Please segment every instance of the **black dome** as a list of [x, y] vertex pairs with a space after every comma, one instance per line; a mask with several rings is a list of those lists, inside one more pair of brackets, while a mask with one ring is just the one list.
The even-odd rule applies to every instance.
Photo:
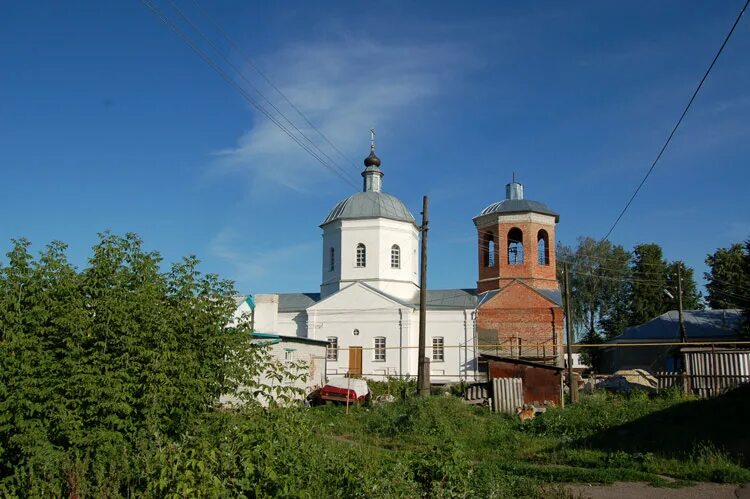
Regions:
[[381, 164], [381, 160], [377, 156], [373, 150], [372, 149], [369, 155], [364, 161], [364, 165], [367, 167], [372, 166], [379, 167]]

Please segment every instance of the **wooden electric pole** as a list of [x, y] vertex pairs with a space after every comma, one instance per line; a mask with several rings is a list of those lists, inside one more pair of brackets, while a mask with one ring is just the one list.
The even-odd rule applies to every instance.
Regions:
[[578, 387], [577, 378], [574, 377], [572, 368], [573, 364], [572, 351], [572, 345], [574, 336], [573, 329], [573, 317], [570, 294], [570, 290], [569, 267], [567, 263], [564, 263], [564, 268], [565, 317], [567, 337], [567, 368], [568, 382], [570, 397], [570, 402], [573, 403], [578, 400]]
[[679, 325], [680, 339], [682, 343], [686, 343], [687, 339], [686, 330], [683, 317], [683, 295], [682, 284], [681, 269], [682, 265], [678, 261], [677, 268], [677, 278], [678, 310], [678, 317]]
[[419, 329], [418, 362], [417, 387], [419, 395], [426, 396], [430, 394], [430, 363], [426, 356], [426, 305], [427, 283], [427, 244], [428, 222], [428, 199], [426, 195], [423, 198], [423, 203], [421, 233], [421, 264], [420, 287], [420, 304]]

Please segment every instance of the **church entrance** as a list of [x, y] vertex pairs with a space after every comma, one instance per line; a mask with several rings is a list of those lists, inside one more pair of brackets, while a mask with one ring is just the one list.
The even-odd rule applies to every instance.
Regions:
[[362, 346], [350, 346], [349, 349], [349, 364], [348, 375], [351, 377], [358, 377], [362, 376]]

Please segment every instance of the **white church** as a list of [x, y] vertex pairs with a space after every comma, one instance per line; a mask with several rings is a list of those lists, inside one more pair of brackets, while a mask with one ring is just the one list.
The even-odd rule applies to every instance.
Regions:
[[[287, 337], [315, 339], [326, 359], [326, 375], [331, 376], [351, 375], [379, 379], [390, 376], [416, 376], [419, 314], [419, 229], [414, 217], [399, 199], [382, 191], [383, 172], [373, 144], [363, 172], [363, 190], [337, 203], [322, 222], [322, 276], [319, 293], [299, 293], [258, 294], [249, 299], [240, 298], [236, 317], [252, 315], [255, 331]], [[476, 368], [477, 306], [493, 296], [493, 292], [477, 294], [477, 289], [428, 290], [427, 298], [426, 354], [430, 360], [431, 379], [433, 384], [474, 378]], [[248, 305], [254, 301], [254, 310]]]

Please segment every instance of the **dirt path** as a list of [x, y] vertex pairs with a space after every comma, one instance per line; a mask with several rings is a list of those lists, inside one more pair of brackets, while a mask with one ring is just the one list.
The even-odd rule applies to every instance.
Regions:
[[588, 499], [598, 499], [602, 498], [611, 499], [702, 499], [706, 498], [727, 499], [750, 498], [750, 485], [739, 488], [735, 485], [708, 483], [700, 483], [693, 486], [674, 489], [653, 487], [641, 482], [617, 482], [611, 485], [595, 485], [579, 484], [570, 486], [569, 490], [580, 497]]

